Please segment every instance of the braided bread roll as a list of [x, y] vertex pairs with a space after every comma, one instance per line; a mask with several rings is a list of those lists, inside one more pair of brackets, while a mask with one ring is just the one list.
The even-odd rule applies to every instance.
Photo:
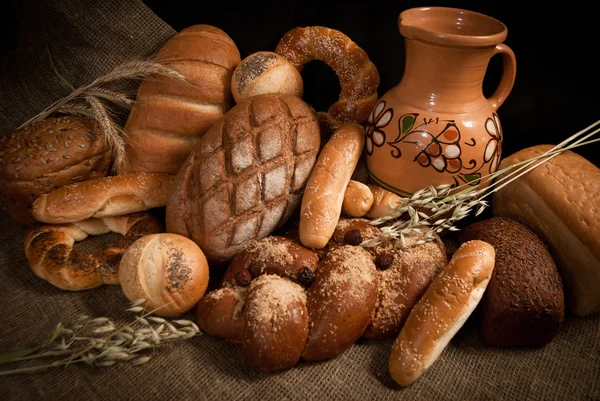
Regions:
[[320, 120], [330, 133], [345, 122], [364, 123], [378, 100], [377, 90], [380, 79], [377, 69], [364, 50], [355, 43], [345, 34], [337, 30], [320, 26], [297, 27], [284, 34], [274, 52], [284, 56], [301, 72], [305, 64], [313, 60], [319, 60], [325, 63], [335, 71], [339, 79], [341, 90], [339, 100], [330, 107], [327, 113], [320, 113]]
[[241, 60], [239, 50], [231, 38], [219, 28], [208, 25], [194, 25], [182, 30], [164, 45], [158, 53], [157, 60], [175, 69], [189, 80], [190, 84], [183, 83], [172, 78], [163, 77], [146, 80], [141, 84], [133, 107], [124, 128], [126, 135], [126, 154], [124, 162], [118, 166], [118, 174], [133, 172], [150, 172], [176, 174], [190, 152], [204, 134], [231, 106], [233, 102], [230, 85], [233, 71]]
[[[38, 225], [31, 228], [26, 232], [24, 242], [25, 254], [33, 271], [36, 275], [63, 290], [77, 291], [95, 288], [105, 284], [119, 285], [118, 268], [122, 256], [126, 249], [136, 238], [161, 231], [162, 226], [158, 219], [147, 212], [117, 217], [108, 217], [100, 219], [91, 219], [77, 223], [49, 225]], [[73, 249], [74, 243], [85, 239], [90, 235], [102, 235], [111, 232], [118, 233], [126, 237], [122, 242], [93, 254], [79, 250]]]

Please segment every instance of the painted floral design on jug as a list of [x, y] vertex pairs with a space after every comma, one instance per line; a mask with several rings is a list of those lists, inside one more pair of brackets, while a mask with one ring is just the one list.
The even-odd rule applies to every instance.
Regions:
[[[498, 116], [498, 109], [510, 95], [516, 76], [516, 58], [510, 47], [503, 43], [507, 36], [507, 28], [502, 22], [492, 17], [472, 11], [445, 7], [418, 7], [401, 12], [398, 19], [399, 32], [404, 38], [405, 67], [398, 83], [381, 96], [367, 121], [365, 145], [365, 163], [372, 182], [400, 195], [409, 197], [419, 189], [446, 184], [454, 187], [481, 184], [486, 187], [491, 181], [484, 178], [496, 171], [500, 162], [503, 134]], [[498, 84], [489, 96], [483, 93], [483, 84], [491, 57], [501, 57], [502, 67]]]

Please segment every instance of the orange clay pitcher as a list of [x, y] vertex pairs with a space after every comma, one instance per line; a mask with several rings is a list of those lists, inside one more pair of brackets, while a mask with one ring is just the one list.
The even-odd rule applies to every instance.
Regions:
[[[503, 43], [507, 35], [507, 28], [503, 23], [491, 17], [471, 11], [444, 7], [426, 7], [406, 10], [399, 15], [400, 34], [404, 37], [406, 53], [405, 71], [400, 83], [385, 94], [374, 107], [368, 121], [365, 149], [367, 166], [371, 179], [376, 183], [403, 196], [408, 196], [422, 188], [444, 184], [455, 186], [490, 182], [481, 178], [496, 171], [500, 160], [503, 135], [497, 111], [512, 90], [516, 74], [516, 60], [513, 51]], [[483, 81], [490, 59], [498, 53], [502, 58], [502, 73], [498, 86], [490, 98], [483, 95]]]

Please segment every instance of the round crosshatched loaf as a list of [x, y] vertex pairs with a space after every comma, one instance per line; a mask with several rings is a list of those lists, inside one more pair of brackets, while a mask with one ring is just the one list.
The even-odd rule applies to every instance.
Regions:
[[175, 191], [167, 202], [166, 213], [167, 231], [185, 236], [195, 241], [202, 249], [210, 261], [227, 262], [253, 240], [266, 237], [285, 222], [299, 207], [305, 185], [316, 161], [320, 145], [320, 132], [315, 113], [309, 105], [296, 96], [285, 94], [262, 94], [250, 98], [234, 107], [206, 133], [199, 145], [189, 156], [175, 179]]

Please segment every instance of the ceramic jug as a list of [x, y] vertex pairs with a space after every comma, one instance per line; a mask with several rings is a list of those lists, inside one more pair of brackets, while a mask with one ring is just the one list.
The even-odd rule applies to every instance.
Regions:
[[[406, 10], [399, 14], [398, 25], [405, 44], [405, 70], [399, 84], [383, 95], [370, 114], [366, 127], [365, 160], [371, 179], [376, 183], [402, 196], [408, 196], [422, 188], [444, 184], [455, 186], [490, 182], [488, 176], [497, 170], [501, 154], [503, 135], [497, 111], [512, 90], [516, 74], [516, 60], [513, 51], [503, 42], [507, 36], [507, 28], [501, 21], [486, 15], [467, 10], [443, 7], [425, 7]], [[487, 99], [483, 93], [483, 82], [490, 60], [496, 54], [502, 58], [502, 74], [495, 92]]]

